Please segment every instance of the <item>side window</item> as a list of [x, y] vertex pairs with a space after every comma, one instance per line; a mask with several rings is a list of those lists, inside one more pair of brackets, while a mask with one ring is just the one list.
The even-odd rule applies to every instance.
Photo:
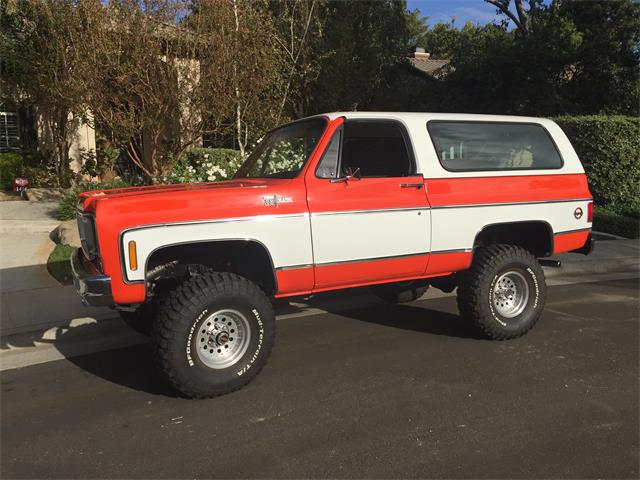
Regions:
[[541, 125], [517, 123], [463, 122], [429, 121], [427, 127], [442, 166], [450, 171], [516, 170], [529, 169], [556, 169], [562, 167], [562, 160], [550, 136]]
[[319, 178], [325, 178], [329, 179], [337, 177], [341, 143], [343, 131], [343, 127], [341, 125], [333, 135], [331, 140], [327, 146], [322, 158], [316, 171], [316, 176]]
[[415, 173], [414, 162], [409, 152], [401, 126], [393, 121], [355, 121], [345, 121], [340, 162], [340, 176], [345, 175], [349, 172], [356, 172], [359, 168], [359, 174], [362, 178], [371, 177], [402, 177], [411, 175]]

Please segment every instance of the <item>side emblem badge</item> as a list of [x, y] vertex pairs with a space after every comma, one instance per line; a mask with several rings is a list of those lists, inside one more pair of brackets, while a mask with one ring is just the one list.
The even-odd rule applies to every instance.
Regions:
[[575, 219], [578, 220], [583, 216], [583, 212], [582, 208], [579, 207], [575, 209], [574, 214]]
[[273, 206], [277, 207], [279, 204], [286, 203], [292, 203], [293, 199], [290, 197], [285, 197], [277, 195], [265, 195], [267, 196], [263, 196], [264, 207], [265, 206]]

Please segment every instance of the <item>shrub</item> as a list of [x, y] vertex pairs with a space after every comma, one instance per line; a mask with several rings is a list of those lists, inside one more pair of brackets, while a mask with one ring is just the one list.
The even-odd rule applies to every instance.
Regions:
[[56, 215], [59, 220], [70, 220], [75, 218], [78, 198], [79, 194], [86, 191], [127, 187], [141, 184], [135, 180], [120, 179], [109, 182], [79, 183], [60, 200], [57, 208]]
[[640, 211], [633, 211], [630, 209], [623, 209], [619, 210], [609, 207], [600, 206], [595, 208], [593, 226], [594, 230], [621, 236], [628, 238], [640, 238]]
[[11, 188], [13, 179], [21, 175], [22, 175], [24, 167], [22, 156], [18, 153], [0, 153], [0, 183], [3, 189], [7, 190]]
[[634, 210], [640, 208], [640, 119], [635, 117], [598, 115], [593, 116], [561, 117], [554, 119], [567, 134], [586, 170], [591, 191], [597, 204], [610, 206], [615, 209], [625, 208]]
[[166, 176], [162, 178], [162, 183], [181, 183], [196, 182], [217, 181], [226, 180], [232, 178], [242, 163], [241, 157], [238, 151], [230, 149], [212, 148], [193, 148], [182, 158], [174, 162], [171, 166], [170, 170]]

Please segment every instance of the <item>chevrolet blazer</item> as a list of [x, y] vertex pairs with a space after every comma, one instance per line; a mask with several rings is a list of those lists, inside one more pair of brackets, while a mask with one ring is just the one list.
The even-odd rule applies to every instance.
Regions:
[[456, 114], [345, 112], [313, 116], [269, 131], [230, 181], [126, 188], [82, 193], [78, 205], [78, 222], [82, 246], [71, 259], [76, 287], [85, 304], [113, 306], [132, 327], [152, 335], [160, 366], [177, 389], [188, 397], [211, 397], [239, 389], [254, 378], [266, 362], [274, 342], [275, 322], [271, 299], [306, 295], [359, 286], [370, 286], [379, 297], [392, 303], [416, 300], [430, 286], [449, 291], [456, 289], [460, 314], [485, 337], [501, 340], [523, 335], [539, 320], [545, 304], [545, 279], [541, 264], [552, 262], [547, 257], [570, 251], [587, 254], [591, 251], [592, 200], [584, 170], [567, 137], [553, 121], [538, 118]]

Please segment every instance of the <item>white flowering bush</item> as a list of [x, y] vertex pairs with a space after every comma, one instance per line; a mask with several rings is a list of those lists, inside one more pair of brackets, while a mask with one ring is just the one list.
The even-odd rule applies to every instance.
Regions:
[[288, 171], [296, 171], [300, 169], [304, 163], [305, 159], [304, 142], [303, 138], [294, 138], [292, 139], [287, 139], [275, 144], [269, 155], [265, 173], [271, 174]]
[[242, 159], [238, 151], [230, 149], [202, 148], [194, 148], [187, 152], [186, 156], [175, 162], [174, 162], [169, 172], [162, 179], [162, 183], [177, 183], [210, 182], [221, 181], [231, 179], [242, 163]]

